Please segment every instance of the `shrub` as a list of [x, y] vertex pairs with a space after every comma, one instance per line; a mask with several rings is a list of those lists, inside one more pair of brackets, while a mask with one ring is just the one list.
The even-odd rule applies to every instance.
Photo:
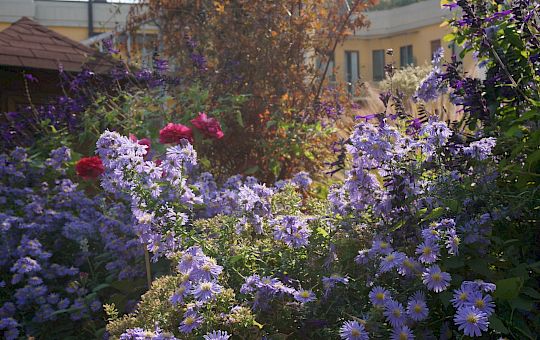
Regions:
[[[1, 329], [6, 339], [17, 339], [19, 334], [37, 337], [66, 337], [72, 335], [94, 336], [103, 331], [102, 308], [101, 300], [115, 294], [120, 298], [128, 292], [112, 288], [123, 281], [136, 279], [144, 273], [144, 266], [136, 262], [143, 257], [143, 250], [138, 243], [130, 227], [131, 213], [128, 207], [120, 201], [113, 202], [102, 196], [90, 197], [68, 178], [65, 167], [70, 160], [70, 150], [63, 146], [53, 151], [45, 163], [30, 159], [24, 149], [16, 148], [9, 154], [0, 154], [0, 212], [2, 248], [0, 284], [2, 288], [0, 295], [0, 305]], [[133, 285], [132, 292], [136, 292], [137, 285]]]

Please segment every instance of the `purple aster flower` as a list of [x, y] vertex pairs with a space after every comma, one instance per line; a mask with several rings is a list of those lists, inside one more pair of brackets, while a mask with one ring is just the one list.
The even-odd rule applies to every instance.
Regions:
[[483, 312], [474, 307], [464, 307], [459, 309], [457, 313], [454, 318], [455, 324], [458, 325], [458, 329], [468, 336], [474, 337], [482, 335], [482, 331], [487, 331], [489, 323], [487, 315]]
[[174, 294], [170, 297], [169, 301], [174, 305], [182, 304], [184, 301], [184, 299], [188, 294], [189, 283], [183, 283], [176, 289]]
[[368, 263], [370, 257], [369, 250], [367, 249], [363, 249], [358, 252], [358, 254], [354, 259], [357, 264], [364, 264]]
[[494, 311], [495, 307], [492, 297], [488, 293], [484, 296], [481, 292], [477, 291], [469, 295], [467, 301], [466, 306], [472, 306], [485, 313], [488, 317], [492, 315]]
[[464, 307], [469, 299], [473, 294], [474, 292], [475, 291], [470, 288], [472, 287], [466, 287], [468, 286], [462, 284], [461, 288], [456, 290], [454, 290], [453, 298], [450, 300], [454, 307], [458, 309]]
[[405, 276], [411, 276], [417, 274], [417, 273], [422, 271], [422, 267], [419, 262], [413, 259], [406, 256], [403, 260], [401, 264], [397, 269], [399, 274]]
[[441, 271], [438, 265], [433, 265], [425, 270], [422, 276], [422, 281], [429, 289], [438, 293], [444, 291], [448, 287], [451, 280], [450, 274]]
[[202, 281], [196, 286], [192, 289], [192, 294], [197, 300], [201, 302], [205, 302], [213, 298], [222, 291], [222, 287], [218, 284], [214, 282], [208, 281]]
[[391, 297], [390, 293], [385, 289], [379, 286], [376, 286], [370, 291], [369, 296], [371, 303], [375, 306], [383, 306]]
[[364, 326], [356, 321], [346, 321], [340, 329], [340, 335], [341, 339], [348, 340], [368, 340], [369, 338], [368, 334]]
[[386, 302], [384, 311], [383, 313], [387, 320], [394, 328], [403, 326], [406, 320], [406, 315], [402, 304], [394, 300], [390, 300]]
[[215, 263], [215, 260], [211, 258], [205, 256], [204, 260], [200, 266], [200, 267], [193, 271], [192, 274], [193, 279], [198, 280], [203, 280], [210, 281], [217, 278], [221, 273], [223, 271], [223, 267]]
[[323, 286], [325, 289], [325, 293], [329, 292], [332, 288], [334, 288], [337, 283], [341, 283], [345, 285], [347, 285], [349, 281], [348, 277], [343, 277], [337, 274], [334, 274], [329, 277], [324, 277], [322, 278]]
[[481, 290], [485, 292], [494, 292], [496, 289], [496, 285], [492, 283], [485, 282], [482, 280], [477, 280], [473, 281], [463, 281], [462, 285], [468, 287], [472, 289], [477, 289]]
[[390, 242], [380, 239], [375, 239], [372, 244], [372, 246], [371, 250], [376, 253], [383, 254], [388, 254], [394, 250], [391, 246]]
[[410, 340], [414, 339], [414, 335], [411, 329], [407, 326], [403, 326], [399, 327], [395, 327], [393, 331], [391, 336], [391, 340]]
[[214, 331], [203, 336], [204, 340], [226, 340], [230, 338], [231, 336], [226, 331], [216, 330], [218, 331]]
[[418, 292], [409, 299], [407, 306], [407, 313], [410, 318], [416, 321], [421, 321], [426, 319], [429, 313], [429, 310], [426, 303], [424, 294]]
[[179, 327], [179, 330], [183, 333], [190, 333], [202, 323], [203, 319], [203, 318], [193, 311], [189, 311], [184, 314], [184, 318], [181, 323]]
[[436, 242], [440, 240], [440, 233], [438, 229], [437, 230], [437, 225], [434, 225], [429, 228], [423, 229], [421, 233], [423, 238], [425, 241]]
[[293, 295], [294, 299], [299, 302], [304, 303], [310, 302], [316, 300], [316, 296], [315, 295], [312, 291], [306, 290], [297, 290]]
[[298, 172], [291, 180], [292, 183], [299, 186], [301, 188], [306, 189], [311, 185], [312, 181], [312, 180], [307, 172]]
[[449, 228], [446, 234], [446, 237], [445, 244], [449, 254], [454, 255], [458, 255], [459, 253], [459, 245], [461, 241], [454, 228]]
[[440, 249], [438, 245], [436, 243], [429, 241], [425, 241], [416, 248], [416, 254], [419, 255], [419, 260], [423, 263], [430, 264], [436, 262], [438, 258], [440, 253]]
[[305, 219], [301, 218], [297, 216], [284, 216], [271, 222], [274, 226], [274, 239], [283, 241], [285, 243], [289, 246], [295, 248], [306, 246], [309, 242], [309, 238], [311, 234], [311, 230], [307, 226]]
[[382, 258], [379, 268], [379, 271], [382, 273], [387, 272], [396, 267], [400, 266], [406, 257], [405, 253], [394, 251]]

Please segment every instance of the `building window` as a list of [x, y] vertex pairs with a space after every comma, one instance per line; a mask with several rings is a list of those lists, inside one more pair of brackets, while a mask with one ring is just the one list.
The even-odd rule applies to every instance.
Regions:
[[346, 65], [345, 72], [346, 79], [348, 92], [352, 94], [355, 85], [359, 79], [360, 75], [359, 68], [359, 51], [345, 51], [345, 61]]
[[413, 45], [408, 45], [400, 48], [400, 65], [402, 68], [410, 65], [414, 65], [413, 49]]
[[335, 64], [334, 53], [332, 52], [328, 58], [317, 57], [317, 68], [320, 76], [322, 77], [327, 66], [328, 63], [328, 66], [327, 71], [325, 77], [331, 82], [335, 82], [336, 80], [335, 69]]
[[433, 57], [437, 51], [441, 48], [441, 41], [442, 40], [439, 39], [431, 41], [431, 56]]
[[384, 71], [385, 63], [385, 50], [375, 50], [372, 52], [373, 56], [373, 81], [380, 81], [384, 79], [385, 75], [385, 69]]

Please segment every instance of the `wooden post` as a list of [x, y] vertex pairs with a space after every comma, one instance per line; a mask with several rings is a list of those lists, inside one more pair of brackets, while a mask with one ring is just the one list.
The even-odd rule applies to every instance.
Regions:
[[150, 289], [152, 282], [152, 276], [150, 262], [150, 258], [149, 253], [145, 245], [145, 260], [146, 272], [148, 289]]

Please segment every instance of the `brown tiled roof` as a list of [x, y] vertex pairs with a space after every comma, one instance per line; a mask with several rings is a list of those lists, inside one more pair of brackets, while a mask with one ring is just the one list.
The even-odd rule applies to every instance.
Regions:
[[98, 72], [102, 72], [110, 69], [113, 65], [112, 59], [108, 56], [53, 31], [26, 17], [23, 17], [1, 32], [0, 33], [0, 65], [4, 65], [35, 68], [41, 69], [58, 70], [60, 63], [66, 71], [80, 71], [83, 64], [86, 64]]

